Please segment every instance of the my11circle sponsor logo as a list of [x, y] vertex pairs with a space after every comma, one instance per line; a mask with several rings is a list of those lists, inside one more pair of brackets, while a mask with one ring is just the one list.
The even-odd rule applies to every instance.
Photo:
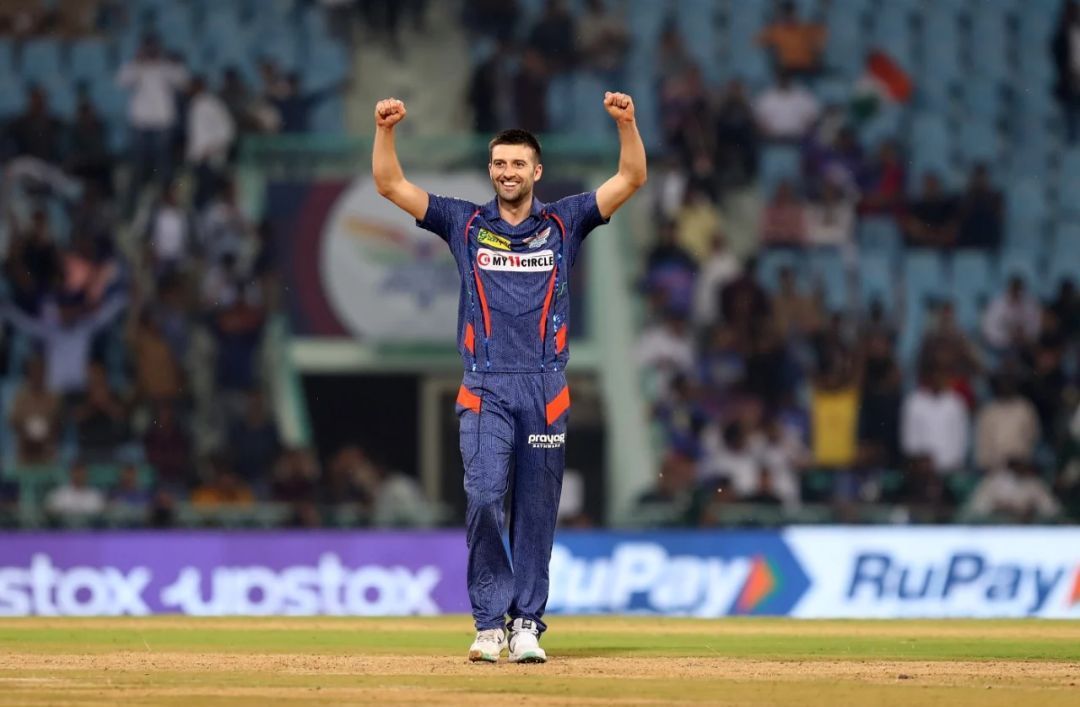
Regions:
[[552, 250], [542, 250], [535, 253], [522, 254], [496, 251], [481, 247], [477, 252], [476, 262], [480, 269], [491, 271], [516, 272], [544, 272], [551, 271], [555, 265], [555, 258]]

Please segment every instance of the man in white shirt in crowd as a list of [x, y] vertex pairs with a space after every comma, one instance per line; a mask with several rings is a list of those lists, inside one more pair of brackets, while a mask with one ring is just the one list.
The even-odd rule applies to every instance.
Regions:
[[794, 83], [789, 75], [781, 74], [776, 86], [767, 89], [757, 97], [754, 103], [754, 111], [761, 133], [768, 139], [773, 141], [794, 142], [803, 138], [821, 113], [821, 106], [817, 98], [808, 90]]
[[996, 297], [989, 305], [983, 317], [982, 326], [983, 337], [997, 351], [1006, 351], [1035, 341], [1039, 335], [1041, 327], [1041, 308], [1038, 300], [1027, 293], [1024, 281], [1021, 277], [1015, 275], [1009, 279], [1007, 290]]
[[980, 470], [991, 471], [1005, 467], [1009, 461], [1026, 462], [1031, 460], [1040, 436], [1040, 424], [1037, 412], [1033, 404], [1019, 393], [1017, 383], [1011, 376], [1002, 375], [993, 380], [994, 397], [977, 412], [975, 431], [975, 453], [976, 465]]
[[927, 456], [938, 474], [948, 474], [963, 469], [968, 453], [970, 430], [969, 414], [963, 398], [945, 385], [946, 378], [940, 368], [934, 367], [923, 374], [919, 387], [907, 395], [903, 403], [901, 419], [901, 445], [903, 453], [908, 457]]
[[57, 519], [78, 520], [95, 516], [103, 512], [106, 506], [106, 497], [100, 490], [89, 486], [86, 466], [80, 462], [76, 462], [71, 468], [68, 482], [52, 490], [46, 497], [44, 504], [49, 515]]
[[1037, 470], [1030, 462], [1012, 460], [995, 468], [982, 479], [973, 492], [966, 510], [967, 514], [976, 518], [985, 519], [992, 516], [1008, 522], [1032, 522], [1036, 520], [1052, 518], [1060, 513], [1061, 507], [1046, 483], [1037, 474]]
[[721, 290], [741, 273], [741, 264], [737, 256], [728, 248], [726, 234], [721, 230], [716, 230], [713, 235], [711, 253], [701, 266], [695, 288], [693, 319], [696, 325], [704, 327], [711, 325], [717, 320]]
[[196, 182], [194, 198], [194, 206], [199, 210], [210, 201], [220, 184], [236, 135], [236, 125], [224, 102], [214, 93], [208, 90], [204, 78], [197, 76], [192, 81], [190, 89], [190, 100], [187, 116], [187, 141], [184, 158], [194, 169]]
[[177, 122], [177, 95], [188, 83], [188, 72], [184, 67], [165, 56], [156, 37], [148, 34], [144, 39], [134, 59], [121, 67], [116, 79], [117, 84], [131, 93], [128, 112], [134, 160], [132, 182], [137, 188], [129, 190], [132, 195], [132, 206], [139, 190], [148, 183], [168, 184], [172, 177], [171, 141]]

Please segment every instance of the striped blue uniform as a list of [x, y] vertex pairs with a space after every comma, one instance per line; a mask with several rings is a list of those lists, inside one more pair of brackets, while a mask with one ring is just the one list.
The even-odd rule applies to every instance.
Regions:
[[[464, 379], [457, 398], [461, 452], [465, 470], [469, 594], [477, 630], [501, 627], [507, 617], [530, 619], [543, 631], [542, 617], [548, 596], [548, 572], [564, 465], [565, 433], [570, 400], [563, 371], [569, 356], [569, 274], [585, 236], [603, 222], [593, 191], [546, 204], [534, 199], [529, 217], [514, 227], [501, 219], [496, 199], [482, 205], [431, 194], [425, 218], [417, 224], [445, 239], [453, 253], [461, 278], [458, 324], [459, 349], [465, 365]], [[504, 499], [512, 484], [509, 558], [502, 542]]]

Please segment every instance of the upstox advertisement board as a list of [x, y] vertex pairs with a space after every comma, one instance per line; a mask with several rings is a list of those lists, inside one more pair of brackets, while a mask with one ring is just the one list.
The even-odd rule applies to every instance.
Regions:
[[[924, 528], [808, 527], [778, 531], [562, 532], [557, 537], [550, 564], [550, 613], [639, 613], [710, 618], [737, 615], [786, 615], [805, 618], [1012, 617], [1080, 618], [1080, 528]], [[0, 615], [140, 615], [168, 613], [199, 615], [424, 615], [468, 612], [465, 541], [461, 530], [413, 532], [229, 532], [209, 531], [0, 534]]]

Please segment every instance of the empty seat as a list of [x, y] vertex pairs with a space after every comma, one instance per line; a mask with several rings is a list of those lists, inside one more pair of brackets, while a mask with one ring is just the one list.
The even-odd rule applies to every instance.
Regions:
[[71, 45], [69, 58], [70, 70], [70, 76], [77, 81], [93, 82], [100, 77], [112, 78], [114, 70], [110, 60], [108, 47], [105, 41], [95, 38], [81, 39]]
[[801, 169], [801, 158], [798, 148], [785, 145], [769, 145], [762, 151], [759, 169], [759, 186], [767, 198], [773, 193], [779, 183], [786, 181], [798, 182]]
[[860, 252], [857, 272], [860, 302], [864, 308], [868, 307], [874, 302], [880, 302], [887, 311], [892, 311], [896, 304], [894, 281], [893, 265], [896, 261], [892, 255], [874, 252]]
[[861, 220], [858, 230], [858, 238], [860, 246], [863, 251], [883, 255], [889, 258], [896, 256], [902, 247], [902, 238], [899, 226], [892, 217], [872, 216]]
[[962, 159], [968, 166], [979, 162], [992, 163], [997, 161], [1001, 152], [1000, 142], [997, 129], [990, 123], [977, 120], [966, 123], [960, 133], [959, 146]]
[[1003, 283], [1016, 276], [1020, 277], [1028, 288], [1034, 291], [1039, 291], [1039, 278], [1038, 257], [1031, 249], [1007, 247], [1001, 254], [999, 261], [999, 277]]
[[1008, 243], [1020, 244], [1031, 243], [1034, 237], [1041, 237], [1048, 218], [1048, 209], [1042, 182], [1033, 178], [1023, 178], [1015, 182], [1005, 191], [1006, 199], [1006, 239]]
[[761, 251], [758, 258], [757, 275], [757, 281], [768, 290], [774, 292], [778, 289], [780, 272], [786, 268], [791, 268], [794, 272], [801, 287], [809, 285], [807, 268], [800, 267], [802, 254], [790, 249], [771, 248]]
[[953, 258], [950, 282], [951, 286], [951, 295], [958, 320], [964, 328], [973, 329], [978, 326], [981, 309], [997, 291], [997, 285], [994, 265], [988, 253], [976, 251], [960, 251]]
[[38, 83], [43, 83], [63, 73], [59, 41], [51, 38], [42, 38], [26, 42], [22, 48], [19, 64], [19, 73], [27, 81]]
[[821, 288], [824, 295], [824, 301], [828, 310], [835, 311], [846, 309], [850, 304], [848, 296], [848, 277], [841, 250], [835, 247], [813, 249], [810, 253], [809, 262], [811, 279], [814, 285]]

